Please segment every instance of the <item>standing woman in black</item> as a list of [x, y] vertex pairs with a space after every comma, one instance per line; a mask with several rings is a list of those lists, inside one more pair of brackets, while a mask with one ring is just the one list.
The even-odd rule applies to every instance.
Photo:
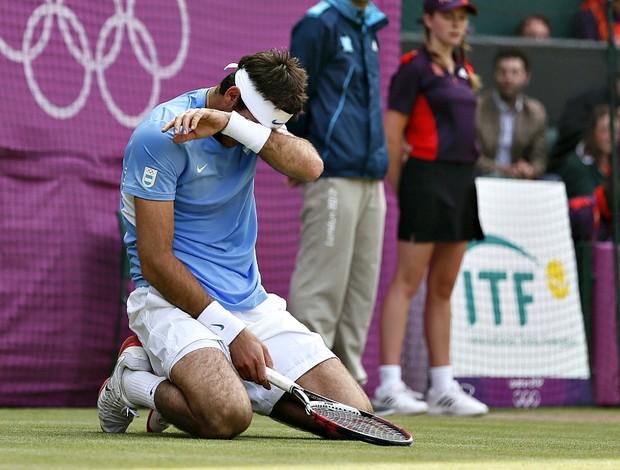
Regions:
[[[475, 125], [476, 99], [475, 95], [479, 82], [465, 56], [465, 43], [469, 14], [477, 14], [477, 9], [466, 0], [425, 0], [423, 20], [426, 41], [422, 47], [403, 56], [400, 67], [392, 79], [385, 124], [390, 163], [388, 179], [399, 200], [398, 251], [396, 272], [386, 295], [381, 314], [381, 351], [380, 384], [376, 391], [376, 403], [391, 407], [397, 413], [471, 416], [487, 414], [489, 407], [464, 392], [454, 379], [450, 359], [451, 297], [468, 241], [483, 238], [478, 213], [474, 166], [478, 156]], [[424, 331], [429, 353], [429, 371], [430, 387], [425, 400], [402, 382], [400, 360], [410, 304], [424, 277], [427, 272], [427, 289], [424, 314]]]

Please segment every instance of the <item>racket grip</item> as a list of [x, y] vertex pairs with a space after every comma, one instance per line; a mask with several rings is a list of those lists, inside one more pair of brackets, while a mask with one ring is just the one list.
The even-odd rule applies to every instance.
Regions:
[[268, 367], [266, 367], [267, 373], [268, 381], [272, 384], [281, 389], [286, 391], [291, 392], [296, 386], [295, 382], [294, 382], [285, 376], [274, 370]]

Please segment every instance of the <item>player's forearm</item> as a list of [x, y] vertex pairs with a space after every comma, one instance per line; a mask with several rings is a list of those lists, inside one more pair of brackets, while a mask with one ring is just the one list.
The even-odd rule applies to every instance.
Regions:
[[303, 182], [309, 182], [314, 181], [319, 178], [323, 171], [323, 162], [320, 156], [312, 144], [307, 140], [297, 137], [290, 133], [285, 131], [272, 131], [269, 138], [259, 153], [262, 158], [271, 166], [280, 172]]
[[211, 298], [191, 272], [172, 253], [162, 256], [158, 256], [155, 263], [149, 263], [148, 276], [143, 274], [148, 281], [171, 303], [192, 316], [218, 336], [228, 345], [247, 327], [241, 320], [236, 318], [232, 313]]
[[160, 253], [152, 262], [149, 257], [141, 260], [143, 277], [170, 302], [195, 318], [197, 318], [207, 305], [211, 303], [212, 299], [195, 277], [173, 253], [164, 254]]
[[204, 289], [194, 276], [174, 254], [173, 250], [174, 224], [174, 201], [154, 201], [136, 197], [135, 200], [137, 244], [142, 276], [170, 302], [193, 316], [197, 316], [210, 302], [210, 298]]

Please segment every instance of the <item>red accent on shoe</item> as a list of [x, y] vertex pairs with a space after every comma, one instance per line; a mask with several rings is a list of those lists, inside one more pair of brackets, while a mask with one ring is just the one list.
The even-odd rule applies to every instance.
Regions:
[[109, 377], [105, 379], [105, 380], [100, 387], [99, 391], [97, 396], [99, 396], [104, 388], [106, 386], [110, 379], [110, 377]]
[[136, 335], [135, 334], [130, 336], [122, 343], [122, 344], [119, 350], [118, 358], [128, 347], [134, 346], [137, 346], [142, 347], [142, 344]]
[[154, 410], [150, 410], [150, 412], [146, 421], [146, 429], [148, 433], [154, 433], [154, 432], [150, 426], [150, 424], [151, 418], [154, 412]]

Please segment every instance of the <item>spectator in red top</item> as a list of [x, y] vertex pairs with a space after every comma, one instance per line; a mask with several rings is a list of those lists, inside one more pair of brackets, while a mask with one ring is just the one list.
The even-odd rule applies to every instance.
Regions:
[[[450, 359], [451, 308], [450, 299], [468, 241], [483, 238], [478, 216], [477, 197], [474, 176], [478, 150], [475, 125], [476, 99], [473, 91], [480, 85], [465, 57], [465, 38], [469, 14], [476, 14], [478, 9], [465, 0], [425, 0], [423, 20], [425, 35], [424, 46], [402, 58], [400, 67], [392, 79], [387, 110], [384, 123], [390, 160], [388, 179], [399, 200], [398, 253], [396, 271], [386, 296], [381, 313], [381, 349], [380, 384], [376, 391], [376, 403], [393, 409], [396, 413], [411, 414], [421, 413], [468, 416], [487, 414], [488, 407], [463, 391], [454, 379]], [[425, 401], [402, 381], [400, 360], [410, 303], [427, 272], [427, 290], [424, 316], [425, 336], [429, 352], [430, 372], [430, 386]]]
[[[573, 151], [569, 153], [558, 170], [560, 176], [566, 187], [567, 196], [569, 200], [569, 211], [573, 240], [578, 241], [604, 240], [609, 238], [611, 234], [610, 192], [609, 183], [609, 178], [611, 174], [611, 158], [613, 154], [611, 131], [610, 106], [606, 104], [600, 104], [594, 108], [582, 138]], [[620, 127], [618, 123], [619, 114], [616, 114], [614, 122], [616, 128], [613, 141], [616, 145], [620, 136]]]
[[[578, 38], [605, 41], [609, 39], [609, 33], [607, 17], [607, 0], [585, 0], [581, 5], [576, 18], [576, 34]], [[612, 0], [613, 31], [614, 37], [617, 42], [620, 37], [620, 0]]]

